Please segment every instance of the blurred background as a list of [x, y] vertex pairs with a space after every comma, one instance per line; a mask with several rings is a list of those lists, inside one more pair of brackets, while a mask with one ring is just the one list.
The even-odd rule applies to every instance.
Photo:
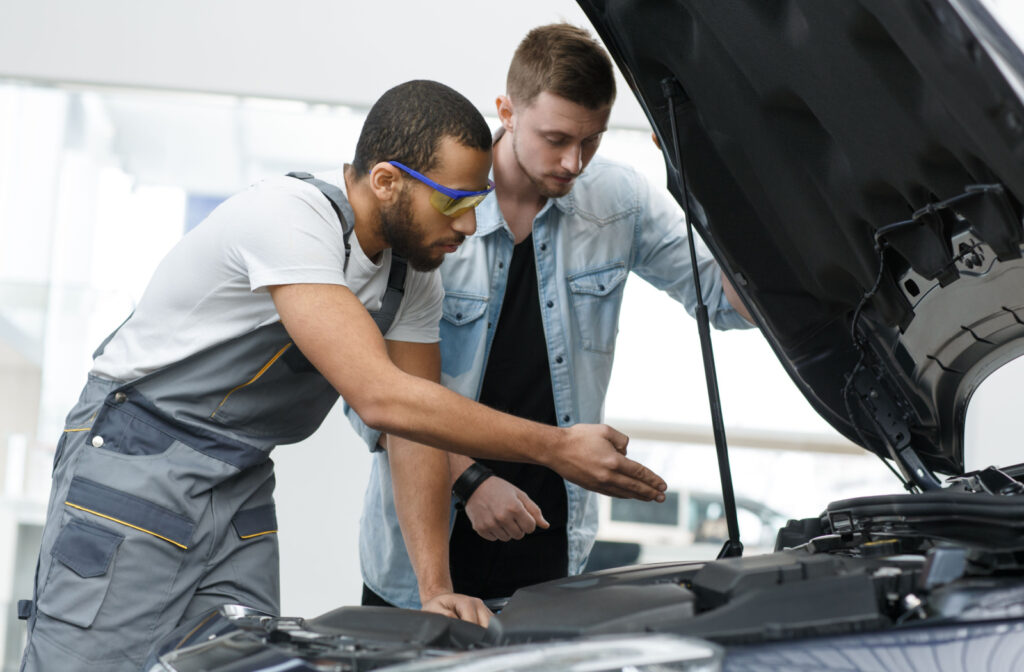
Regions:
[[[154, 2], [134, 0], [0, 0], [0, 400], [0, 670], [17, 670], [24, 625], [14, 618], [14, 603], [30, 594], [55, 442], [89, 370], [91, 352], [132, 310], [157, 262], [170, 247], [223, 199], [257, 179], [294, 170], [332, 169], [351, 158], [366, 108], [388, 87], [414, 77], [441, 80], [466, 94], [496, 127], [493, 111], [514, 46], [532, 26], [563, 20], [588, 27], [584, 14], [569, 0], [521, 0], [513, 5], [477, 1], [361, 3], [320, 0], [245, 0]], [[722, 545], [724, 523], [696, 325], [678, 305], [636, 278], [627, 283], [615, 369], [606, 409], [608, 421], [631, 435], [630, 452], [670, 482], [669, 502], [659, 506], [603, 500], [600, 539], [609, 542], [607, 560], [711, 558]], [[713, 334], [744, 543], [752, 552], [772, 546], [776, 527], [788, 518], [816, 516], [830, 500], [899, 490], [899, 485], [879, 461], [852, 445], [821, 420], [797, 391], [757, 330]], [[284, 613], [311, 616], [360, 599], [356, 536], [370, 457], [340, 414], [340, 404], [317, 434], [303, 443], [276, 449]], [[966, 437], [969, 467], [1018, 462], [1016, 408], [1023, 371], [1018, 361], [988, 379], [971, 404]], [[633, 164], [657, 184], [665, 184], [664, 166], [642, 111], [620, 78], [620, 95], [600, 153]], [[1011, 31], [1024, 30], [1024, 10], [1018, 0], [987, 0]]]

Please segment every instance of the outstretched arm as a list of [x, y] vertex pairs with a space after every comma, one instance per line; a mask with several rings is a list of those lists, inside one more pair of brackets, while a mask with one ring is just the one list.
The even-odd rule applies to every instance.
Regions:
[[370, 426], [393, 435], [462, 454], [541, 464], [583, 487], [612, 496], [663, 501], [664, 481], [644, 466], [625, 457], [628, 437], [605, 425], [578, 425], [568, 428], [551, 427], [488, 409], [434, 383], [401, 371], [388, 357], [383, 339], [368, 312], [350, 290], [340, 285], [296, 284], [268, 288], [285, 328], [301, 351]]
[[[385, 439], [392, 480], [396, 511], [405, 544], [417, 579], [421, 603], [424, 609], [473, 622], [486, 627], [492, 614], [480, 599], [454, 593], [449, 568], [449, 517], [450, 497], [448, 453], [394, 436]], [[437, 343], [428, 344], [386, 341], [387, 352], [396, 366], [407, 373], [435, 382], [440, 380], [440, 352]]]

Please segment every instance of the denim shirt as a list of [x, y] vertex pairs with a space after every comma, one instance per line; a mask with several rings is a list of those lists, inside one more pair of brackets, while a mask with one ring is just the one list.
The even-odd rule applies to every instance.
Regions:
[[[595, 157], [567, 196], [548, 200], [533, 221], [533, 240], [538, 276], [538, 287], [558, 425], [602, 422], [604, 401], [610, 379], [624, 287], [630, 270], [682, 303], [692, 316], [696, 307], [687, 232], [681, 209], [663, 189], [654, 188], [631, 167]], [[469, 398], [478, 400], [489, 352], [502, 306], [514, 241], [493, 193], [477, 209], [477, 232], [441, 265], [445, 294], [441, 327], [442, 384]], [[360, 555], [364, 582], [381, 597], [402, 608], [420, 607], [415, 576], [404, 545], [396, 515], [386, 453], [376, 449], [361, 522]], [[594, 494], [567, 481], [569, 574], [581, 573], [597, 533], [597, 500]], [[712, 324], [720, 330], [750, 326], [727, 302], [718, 265], [698, 239], [698, 265], [702, 290]], [[350, 420], [373, 450], [380, 434], [366, 427], [351, 409], [347, 409]]]

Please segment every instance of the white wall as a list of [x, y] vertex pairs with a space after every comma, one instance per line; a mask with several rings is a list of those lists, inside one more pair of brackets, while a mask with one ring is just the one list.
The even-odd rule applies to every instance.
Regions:
[[[488, 0], [446, 0], [442, 2], [325, 0], [178, 0], [169, 3], [150, 0], [14, 0], [0, 3], [0, 77], [220, 93], [368, 106], [388, 87], [411, 78], [433, 78], [457, 88], [486, 113], [492, 110], [495, 95], [503, 90], [507, 63], [518, 41], [533, 26], [561, 20], [589, 26], [584, 14], [572, 0], [517, 0], [513, 3]], [[646, 126], [646, 120], [621, 78], [618, 85], [628, 103], [618, 105], [611, 121], [616, 126]]]
[[282, 594], [282, 614], [311, 617], [343, 605], [359, 603], [362, 583], [358, 560], [358, 521], [362, 506], [362, 496], [369, 476], [370, 454], [342, 414], [340, 401], [317, 432], [303, 443], [278, 447], [273, 453], [277, 478], [276, 501], [281, 552]]

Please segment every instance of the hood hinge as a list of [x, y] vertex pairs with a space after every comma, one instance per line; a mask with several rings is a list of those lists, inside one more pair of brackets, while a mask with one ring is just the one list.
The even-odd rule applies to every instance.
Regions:
[[884, 442], [892, 458], [896, 462], [907, 481], [915, 484], [922, 490], [932, 490], [941, 488], [941, 483], [923, 463], [911, 446], [911, 434], [905, 412], [891, 395], [882, 379], [872, 373], [868, 367], [861, 367], [854, 377], [853, 388], [861, 408], [870, 420], [876, 433]]

